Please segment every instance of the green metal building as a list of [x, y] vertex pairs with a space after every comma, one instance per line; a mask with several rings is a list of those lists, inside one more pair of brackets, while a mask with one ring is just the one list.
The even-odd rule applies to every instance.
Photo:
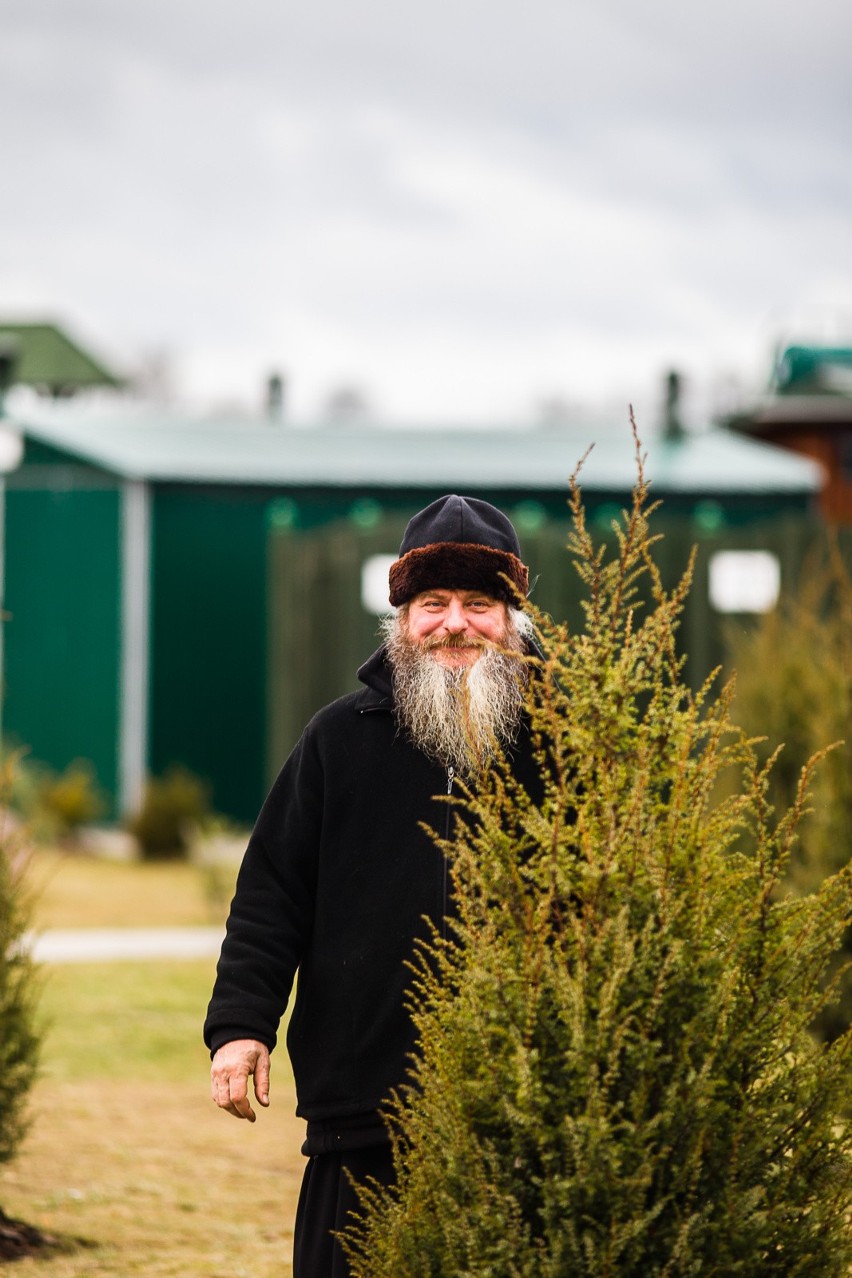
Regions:
[[[370, 572], [397, 549], [404, 523], [415, 510], [449, 490], [484, 497], [505, 509], [515, 521], [535, 578], [534, 601], [556, 615], [572, 615], [577, 583], [565, 547], [568, 479], [590, 444], [595, 445], [581, 472], [588, 513], [604, 532], [628, 498], [637, 473], [630, 432], [556, 429], [399, 429], [359, 426], [301, 428], [263, 421], [200, 422], [144, 416], [124, 408], [98, 418], [73, 405], [46, 406], [19, 423], [25, 438], [24, 460], [6, 482], [3, 734], [55, 769], [77, 758], [89, 758], [117, 816], [137, 804], [145, 778], [179, 762], [211, 782], [216, 810], [245, 821], [254, 817], [271, 780], [307, 716], [327, 700], [355, 686], [355, 669], [374, 647], [379, 605], [364, 602]], [[661, 552], [669, 576], [680, 574], [695, 540], [717, 547], [777, 547], [785, 571], [813, 509], [823, 476], [815, 463], [725, 432], [710, 431], [678, 440], [646, 440], [652, 494], [664, 502], [661, 522], [673, 532]], [[701, 566], [685, 624], [685, 646], [699, 675], [719, 657], [719, 621], [707, 601], [707, 573]]]

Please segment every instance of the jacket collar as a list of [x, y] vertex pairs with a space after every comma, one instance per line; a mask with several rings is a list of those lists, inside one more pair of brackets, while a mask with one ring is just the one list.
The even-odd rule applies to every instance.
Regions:
[[386, 647], [382, 644], [357, 671], [357, 677], [374, 696], [369, 699], [371, 704], [392, 706], [393, 700], [393, 691], [391, 673], [386, 658]]

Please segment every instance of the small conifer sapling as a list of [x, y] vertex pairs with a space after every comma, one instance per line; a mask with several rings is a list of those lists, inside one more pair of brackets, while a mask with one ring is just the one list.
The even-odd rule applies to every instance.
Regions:
[[[648, 485], [634, 424], [638, 474], [631, 505], [615, 523], [613, 549], [596, 544], [588, 528], [577, 474], [572, 481], [570, 554], [582, 581], [585, 623], [577, 634], [533, 610], [540, 655], [532, 660], [526, 703], [541, 782], [540, 794], [529, 795], [514, 780], [509, 752], [459, 799], [456, 835], [442, 846], [452, 866], [456, 913], [449, 938], [435, 936], [418, 961], [412, 1002], [421, 1048], [410, 1082], [389, 1113], [398, 1177], [395, 1191], [369, 1190], [363, 1220], [343, 1237], [356, 1278], [765, 1278], [847, 1278], [852, 1262], [852, 1136], [849, 1122], [851, 1037], [818, 1043], [809, 1028], [834, 989], [824, 978], [850, 919], [852, 876], [848, 865], [809, 896], [793, 900], [779, 891], [819, 758], [807, 764], [789, 810], [773, 811], [768, 796], [773, 760], [760, 764], [754, 743], [730, 722], [731, 685], [718, 689], [712, 676], [695, 694], [686, 687], [676, 637], [691, 572], [667, 593], [655, 564]], [[737, 785], [719, 786], [721, 774], [736, 774]]]

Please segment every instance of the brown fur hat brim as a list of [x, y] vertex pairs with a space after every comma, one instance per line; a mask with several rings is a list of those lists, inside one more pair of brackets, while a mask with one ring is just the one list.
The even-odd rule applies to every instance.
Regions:
[[439, 542], [410, 550], [392, 565], [389, 572], [390, 604], [396, 608], [427, 589], [477, 590], [515, 606], [527, 595], [529, 587], [528, 569], [514, 553], [470, 542]]

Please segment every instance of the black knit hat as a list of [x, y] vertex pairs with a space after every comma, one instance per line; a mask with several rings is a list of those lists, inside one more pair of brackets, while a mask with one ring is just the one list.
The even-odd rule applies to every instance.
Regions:
[[528, 570], [521, 560], [518, 537], [509, 519], [493, 506], [479, 499], [448, 495], [432, 503], [412, 518], [404, 533], [398, 559], [389, 570], [390, 602], [395, 608], [427, 589], [479, 590], [514, 605], [528, 590]]

